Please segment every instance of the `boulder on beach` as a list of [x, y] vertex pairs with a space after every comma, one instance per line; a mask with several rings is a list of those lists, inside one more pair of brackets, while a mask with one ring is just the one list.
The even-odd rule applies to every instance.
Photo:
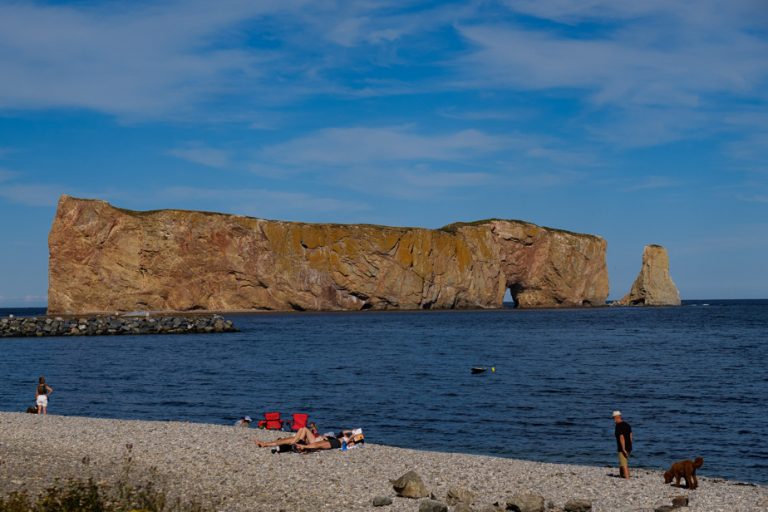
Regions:
[[506, 499], [506, 510], [516, 512], [544, 512], [545, 508], [545, 500], [542, 496], [535, 494], [516, 494]]
[[472, 492], [467, 489], [460, 487], [451, 487], [448, 491], [446, 497], [446, 501], [448, 505], [455, 505], [459, 503], [464, 503], [470, 505], [474, 502], [475, 496]]
[[372, 500], [372, 505], [375, 507], [379, 507], [391, 505], [393, 502], [392, 498], [388, 496], [377, 496]]
[[592, 502], [588, 500], [582, 499], [571, 499], [565, 503], [564, 508], [564, 512], [590, 512], [592, 509]]
[[406, 473], [396, 480], [391, 482], [394, 489], [398, 496], [416, 499], [423, 498], [429, 496], [429, 492], [426, 487], [422, 479], [416, 472], [411, 470]]
[[436, 500], [431, 499], [427, 499], [420, 502], [418, 512], [448, 512], [448, 508], [446, 504]]

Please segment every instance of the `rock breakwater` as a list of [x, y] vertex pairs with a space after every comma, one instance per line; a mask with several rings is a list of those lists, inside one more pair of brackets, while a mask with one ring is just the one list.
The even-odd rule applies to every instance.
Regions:
[[53, 317], [10, 317], [0, 318], [0, 337], [82, 336], [115, 335], [167, 334], [237, 332], [237, 330], [231, 321], [217, 315], [173, 316], [122, 316], [110, 315], [73, 318]]

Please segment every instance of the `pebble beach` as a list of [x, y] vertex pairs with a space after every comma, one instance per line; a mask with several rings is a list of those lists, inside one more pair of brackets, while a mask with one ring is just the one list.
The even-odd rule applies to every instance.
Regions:
[[660, 506], [670, 504], [673, 496], [688, 495], [690, 511], [762, 511], [768, 509], [768, 487], [699, 476], [699, 489], [690, 491], [663, 484], [662, 471], [635, 469], [629, 482], [616, 477], [616, 468], [563, 465], [464, 454], [418, 451], [378, 445], [369, 441], [365, 446], [344, 452], [335, 450], [305, 454], [272, 454], [270, 449], [256, 447], [254, 441], [275, 439], [284, 433], [224, 426], [178, 422], [150, 422], [0, 412], [0, 494], [23, 490], [33, 495], [51, 485], [55, 478], [92, 478], [98, 483], [110, 483], [121, 477], [155, 480], [170, 496], [205, 504], [222, 511], [346, 511], [373, 510], [374, 497], [391, 496], [392, 504], [374, 510], [389, 511], [418, 511], [420, 500], [396, 497], [390, 482], [410, 470], [419, 474], [434, 497], [444, 502], [449, 488], [465, 488], [475, 494], [472, 510], [495, 510], [493, 503], [503, 503], [512, 494], [532, 493], [544, 496], [548, 509], [561, 510], [570, 498], [590, 500], [594, 511], [651, 511]]

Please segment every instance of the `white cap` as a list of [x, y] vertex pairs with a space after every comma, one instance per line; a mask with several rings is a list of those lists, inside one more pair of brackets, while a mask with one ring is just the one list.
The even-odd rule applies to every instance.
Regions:
[[612, 414], [613, 417], [622, 416], [621, 412], [618, 410], [614, 410]]
[[252, 422], [252, 418], [249, 416], [244, 416], [242, 419], [247, 422]]

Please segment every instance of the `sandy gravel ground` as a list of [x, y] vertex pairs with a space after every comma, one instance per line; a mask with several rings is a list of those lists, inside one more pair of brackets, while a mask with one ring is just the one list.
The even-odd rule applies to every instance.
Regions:
[[[477, 497], [472, 509], [483, 510], [513, 494], [531, 492], [544, 496], [551, 508], [562, 508], [569, 498], [591, 499], [595, 511], [653, 511], [655, 507], [671, 503], [672, 496], [689, 495], [691, 511], [768, 511], [768, 487], [700, 477], [700, 489], [690, 491], [663, 484], [662, 471], [635, 470], [629, 482], [615, 477], [615, 468], [560, 465], [472, 455], [417, 451], [372, 444], [345, 452], [336, 450], [309, 454], [272, 454], [269, 449], [256, 448], [253, 440], [277, 438], [277, 433], [253, 429], [175, 422], [149, 422], [0, 413], [0, 494], [22, 489], [34, 493], [50, 485], [56, 477], [92, 478], [109, 483], [127, 472], [131, 478], [154, 479], [173, 496], [214, 504], [218, 511], [418, 511], [420, 501], [395, 497], [389, 481], [415, 469], [438, 499], [444, 500], [449, 487], [459, 486], [473, 491]], [[373, 509], [374, 496], [393, 496], [393, 505]]]

